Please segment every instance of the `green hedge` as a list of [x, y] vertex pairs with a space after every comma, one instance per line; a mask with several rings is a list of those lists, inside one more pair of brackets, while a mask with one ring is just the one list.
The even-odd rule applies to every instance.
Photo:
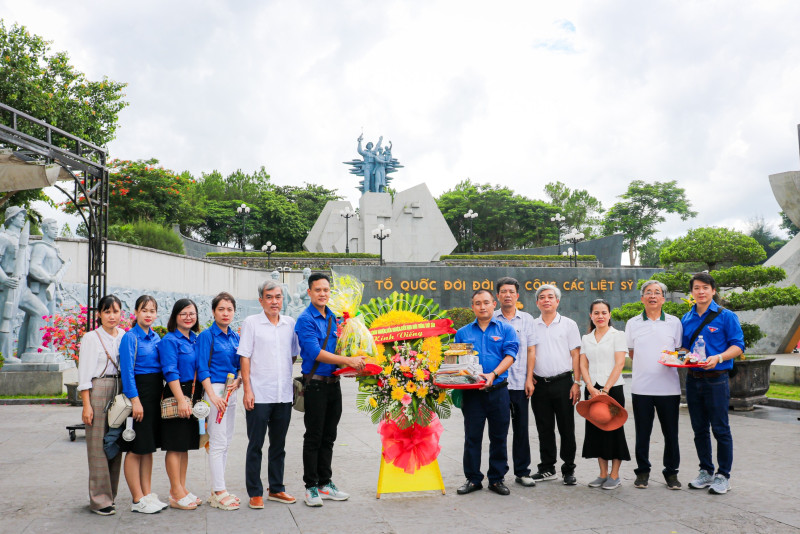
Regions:
[[108, 238], [112, 240], [155, 249], [171, 252], [178, 254], [184, 254], [183, 242], [179, 236], [169, 228], [163, 226], [157, 223], [148, 221], [137, 221], [137, 222], [120, 225], [110, 225], [108, 228]]
[[[303, 251], [298, 252], [276, 252], [271, 254], [271, 257], [308, 258], [364, 258], [371, 259], [380, 257], [379, 255], [363, 253], [318, 253]], [[205, 257], [247, 257], [266, 258], [265, 252], [240, 252], [215, 252], [207, 253]]]
[[[498, 254], [496, 255], [444, 255], [439, 258], [443, 260], [505, 260], [546, 261], [568, 261], [568, 257], [560, 255], [514, 255]], [[595, 255], [578, 255], [578, 261], [598, 261]]]

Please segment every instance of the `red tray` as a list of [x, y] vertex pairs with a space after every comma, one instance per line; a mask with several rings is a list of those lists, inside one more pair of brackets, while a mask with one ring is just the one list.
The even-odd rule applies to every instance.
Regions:
[[333, 372], [334, 375], [339, 376], [349, 377], [360, 376], [371, 376], [380, 374], [383, 368], [376, 364], [367, 363], [364, 370], [360, 372], [356, 371], [353, 367], [345, 367], [337, 370]]
[[694, 364], [675, 364], [667, 363], [660, 361], [658, 362], [662, 364], [663, 365], [668, 367], [681, 368], [696, 368], [703, 367], [703, 364], [698, 363]]
[[434, 385], [440, 388], [445, 389], [457, 389], [461, 390], [480, 389], [485, 386], [486, 382], [485, 381], [472, 384], [442, 384], [434, 382]]

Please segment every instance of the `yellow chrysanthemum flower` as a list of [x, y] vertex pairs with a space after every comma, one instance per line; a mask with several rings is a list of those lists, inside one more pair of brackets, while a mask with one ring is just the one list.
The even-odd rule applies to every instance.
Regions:
[[408, 382], [405, 387], [405, 388], [409, 393], [413, 393], [416, 391], [417, 387], [415, 383], [413, 382]]
[[376, 408], [378, 403], [377, 404], [377, 400], [373, 397], [369, 397], [368, 401], [370, 405], [372, 408]]
[[401, 365], [400, 367], [400, 371], [404, 373], [406, 373], [410, 372], [411, 368], [407, 365]]
[[397, 400], [398, 401], [402, 400], [406, 393], [405, 392], [402, 388], [397, 387], [393, 387], [392, 390], [391, 396], [393, 400]]
[[428, 393], [428, 389], [426, 386], [422, 386], [417, 389], [416, 393], [417, 397], [421, 398], [421, 399], [426, 397]]
[[387, 375], [387, 376], [391, 374], [393, 368], [389, 365], [388, 365], [383, 368], [383, 374]]
[[437, 399], [437, 402], [440, 403], [444, 402], [447, 396], [446, 391], [442, 390], [439, 395]]
[[397, 387], [398, 385], [398, 379], [395, 377], [391, 377], [389, 380], [389, 385], [393, 387]]
[[421, 381], [423, 381], [425, 378], [425, 374], [423, 369], [417, 369], [415, 372], [415, 376], [416, 380]]

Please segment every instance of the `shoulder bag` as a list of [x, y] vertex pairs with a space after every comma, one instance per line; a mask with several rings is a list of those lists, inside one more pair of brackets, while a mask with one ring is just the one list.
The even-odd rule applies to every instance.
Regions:
[[[315, 360], [310, 373], [307, 375], [293, 378], [293, 407], [296, 411], [303, 412], [305, 411], [304, 402], [304, 391], [320, 364], [320, 360]], [[325, 350], [331, 331], [333, 319], [332, 313], [329, 317], [326, 336], [321, 348]]]
[[[108, 423], [110, 428], [119, 428], [125, 422], [127, 418], [132, 412], [132, 404], [129, 398], [122, 393], [117, 393], [111, 402], [106, 408]], [[138, 337], [134, 336], [136, 341], [135, 347], [133, 367], [134, 369], [138, 350]], [[113, 364], [109, 354], [98, 332], [98, 336], [108, 359]], [[117, 391], [119, 381], [115, 385], [115, 394]], [[114, 364], [118, 370], [120, 369]]]
[[[178, 398], [174, 396], [164, 399], [162, 393], [162, 398], [160, 406], [161, 408], [161, 419], [171, 419], [179, 417], [178, 408]], [[197, 374], [196, 370], [192, 384], [191, 397], [184, 396], [185, 401], [192, 407], [193, 405], [192, 401], [194, 396]]]

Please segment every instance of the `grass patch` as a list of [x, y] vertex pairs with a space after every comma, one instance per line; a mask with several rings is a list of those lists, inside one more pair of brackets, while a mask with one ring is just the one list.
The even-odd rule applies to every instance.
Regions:
[[800, 401], [800, 385], [786, 384], [771, 382], [770, 387], [766, 394], [767, 397], [772, 398], [792, 400]]
[[42, 395], [0, 395], [0, 399], [6, 400], [9, 399], [62, 399], [67, 398], [67, 393], [63, 393], [59, 395], [46, 394]]

